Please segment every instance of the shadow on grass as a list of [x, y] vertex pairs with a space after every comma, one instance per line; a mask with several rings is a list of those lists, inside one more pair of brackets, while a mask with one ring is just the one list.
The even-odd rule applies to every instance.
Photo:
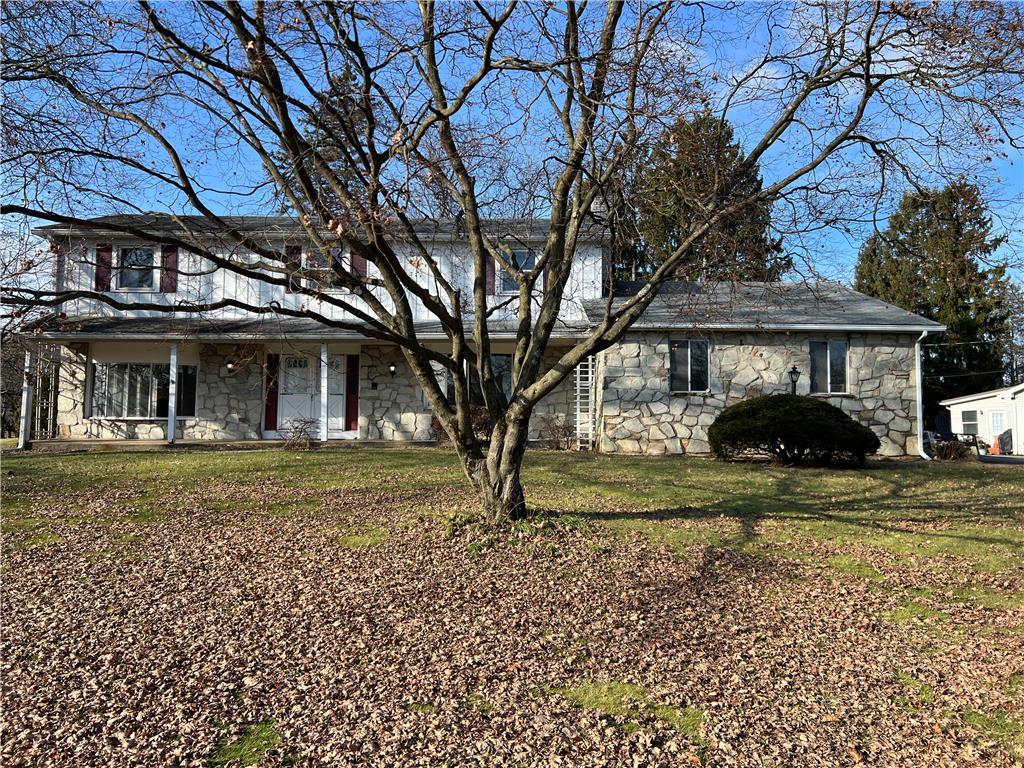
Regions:
[[741, 549], [762, 539], [778, 542], [778, 531], [762, 534], [765, 523], [782, 523], [797, 533], [838, 544], [860, 542], [899, 553], [925, 555], [958, 555], [985, 562], [997, 569], [1023, 567], [1024, 531], [1019, 530], [1020, 514], [1009, 503], [1005, 508], [991, 507], [983, 515], [967, 501], [949, 500], [925, 492], [901, 505], [893, 503], [916, 490], [914, 479], [874, 478], [884, 486], [869, 493], [858, 493], [855, 498], [823, 497], [807, 489], [806, 478], [792, 472], [773, 479], [764, 492], [724, 489], [720, 486], [686, 482], [679, 490], [695, 496], [717, 496], [709, 503], [643, 509], [583, 510], [575, 513], [588, 521], [635, 528], [661, 523], [699, 523], [729, 521], [733, 532], [725, 534], [704, 529], [705, 544]]

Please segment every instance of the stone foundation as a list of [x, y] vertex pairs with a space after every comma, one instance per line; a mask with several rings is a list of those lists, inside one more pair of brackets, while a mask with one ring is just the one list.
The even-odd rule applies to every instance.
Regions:
[[[709, 359], [709, 392], [698, 394], [669, 392], [669, 336], [665, 334], [632, 334], [600, 356], [599, 371], [601, 413], [598, 450], [609, 453], [650, 454], [708, 453], [707, 429], [725, 406], [764, 394], [790, 392], [787, 372], [794, 364], [801, 372], [797, 394], [809, 394], [810, 341], [826, 338], [804, 334], [736, 333], [713, 334]], [[879, 453], [887, 457], [916, 453], [916, 401], [914, 369], [915, 335], [848, 334], [850, 350], [848, 364], [849, 394], [825, 398], [874, 431], [882, 443]]]

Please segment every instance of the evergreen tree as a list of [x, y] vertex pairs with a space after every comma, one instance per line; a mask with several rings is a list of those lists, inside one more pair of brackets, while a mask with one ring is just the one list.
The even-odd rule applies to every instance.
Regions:
[[[692, 226], [699, 223], [710, 202], [744, 199], [762, 190], [762, 181], [758, 165], [745, 163], [744, 154], [730, 124], [709, 115], [679, 120], [640, 164], [632, 185], [629, 207], [633, 237], [617, 248], [616, 278], [641, 280], [687, 237]], [[764, 200], [744, 207], [720, 222], [694, 248], [691, 257], [678, 273], [680, 279], [729, 280], [776, 280], [793, 266], [791, 260], [783, 254], [780, 239], [773, 237], [770, 231], [772, 200]]]
[[856, 270], [855, 289], [948, 326], [944, 336], [932, 339], [923, 347], [924, 407], [926, 425], [931, 425], [943, 399], [1000, 387], [1003, 382], [1004, 347], [1007, 336], [1007, 316], [1004, 307], [1006, 288], [1005, 267], [987, 267], [1004, 238], [992, 235], [992, 223], [978, 188], [964, 181], [939, 190], [908, 193], [889, 219], [887, 229], [870, 237], [860, 252]]
[[[349, 169], [358, 164], [345, 160], [357, 152], [362, 142], [361, 132], [365, 130], [366, 118], [354, 76], [348, 69], [332, 76], [328, 87], [318, 95], [311, 114], [302, 113], [299, 123], [303, 137], [312, 150], [303, 158], [302, 164], [315, 187], [316, 195], [320, 202], [333, 212], [342, 212], [348, 207], [339, 201], [336, 193], [323, 173], [318, 170], [314, 158], [314, 153], [327, 163], [340, 183], [354, 196], [360, 188]], [[305, 197], [298, 186], [296, 169], [288, 167], [287, 153], [282, 151], [275, 158], [286, 175], [287, 185], [301, 198]], [[282, 193], [281, 208], [286, 211], [292, 207]]]

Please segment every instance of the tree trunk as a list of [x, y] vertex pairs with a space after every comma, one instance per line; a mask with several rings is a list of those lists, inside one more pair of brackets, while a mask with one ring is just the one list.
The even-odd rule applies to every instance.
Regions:
[[521, 480], [521, 471], [528, 435], [528, 417], [511, 418], [506, 416], [505, 420], [494, 427], [487, 455], [482, 459], [466, 461], [466, 471], [480, 494], [482, 510], [486, 520], [496, 526], [511, 520], [519, 520], [528, 516], [527, 508]]

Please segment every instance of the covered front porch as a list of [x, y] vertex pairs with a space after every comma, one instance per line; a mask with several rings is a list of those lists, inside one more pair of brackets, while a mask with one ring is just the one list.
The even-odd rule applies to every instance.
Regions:
[[[21, 445], [36, 441], [154, 441], [170, 445], [198, 441], [219, 443], [285, 440], [298, 434], [315, 441], [433, 441], [432, 414], [422, 390], [398, 346], [307, 323], [280, 321], [188, 321], [159, 318], [121, 320], [100, 318], [82, 321], [39, 335], [27, 356], [22, 410]], [[543, 423], [553, 417], [576, 428], [578, 447], [592, 445], [596, 386], [594, 360], [590, 359], [537, 406], [530, 439], [544, 439]], [[512, 342], [498, 339], [492, 345], [497, 367], [510, 366]], [[424, 327], [423, 335], [436, 334], [439, 350], [446, 344], [439, 332]]]
[[27, 355], [23, 396], [20, 444], [43, 440], [78, 441], [190, 442], [286, 440], [298, 433], [320, 442], [358, 439], [429, 440], [429, 416], [412, 384], [401, 375], [398, 349], [347, 342], [293, 343], [281, 340], [235, 343], [184, 340], [161, 342], [97, 340], [38, 346]]

